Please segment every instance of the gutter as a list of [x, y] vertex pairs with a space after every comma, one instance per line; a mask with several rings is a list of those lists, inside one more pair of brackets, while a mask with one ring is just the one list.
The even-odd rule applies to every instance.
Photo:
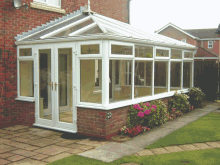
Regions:
[[38, 40], [20, 41], [15, 42], [16, 45], [24, 45], [41, 44], [56, 43], [65, 42], [78, 41], [97, 40], [112, 40], [129, 42], [138, 43], [140, 44], [141, 43], [150, 45], [155, 46], [161, 46], [175, 48], [180, 48], [188, 50], [195, 50], [198, 48], [194, 46], [192, 46], [190, 47], [185, 45], [169, 44], [168, 44], [164, 42], [158, 42], [147, 39], [142, 39], [130, 37], [128, 37], [117, 35], [106, 35], [108, 34], [102, 35], [103, 34], [99, 35], [83, 36], [79, 36], [60, 38], [54, 38]]

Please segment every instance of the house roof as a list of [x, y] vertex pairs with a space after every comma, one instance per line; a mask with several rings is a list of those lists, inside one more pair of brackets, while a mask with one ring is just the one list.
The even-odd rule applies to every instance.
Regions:
[[184, 30], [186, 29], [183, 30], [186, 31], [188, 33], [201, 39], [208, 38], [219, 38], [218, 35], [217, 33], [216, 35], [217, 28], [212, 28], [214, 29], [188, 29]]
[[174, 28], [191, 37], [194, 39], [198, 39], [198, 40], [202, 39], [206, 39], [211, 38], [211, 39], [216, 38], [220, 38], [218, 35], [217, 33], [216, 35], [217, 28], [207, 29], [182, 29], [175, 25], [171, 23], [169, 23], [157, 31], [155, 32], [158, 33], [158, 34], [165, 29], [170, 26]]
[[196, 49], [196, 47], [192, 45], [158, 34], [153, 33], [149, 34], [133, 27], [129, 24], [118, 21], [96, 13], [90, 12], [83, 12], [88, 8], [84, 7], [81, 7], [80, 10], [63, 17], [50, 22], [45, 25], [40, 26], [20, 35], [16, 37], [17, 42], [15, 44], [24, 43], [22, 44], [41, 41], [46, 41], [50, 42], [53, 40], [76, 40], [81, 37], [87, 37], [87, 39], [92, 37], [96, 37], [96, 39], [111, 38], [115, 37], [120, 38], [124, 38], [135, 41], [141, 41], [148, 44], [155, 44], [159, 46], [161, 45], [173, 47], [177, 47], [187, 49]]

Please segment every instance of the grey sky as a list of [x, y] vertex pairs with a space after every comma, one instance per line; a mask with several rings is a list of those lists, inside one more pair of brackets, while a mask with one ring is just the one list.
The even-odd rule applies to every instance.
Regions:
[[131, 0], [131, 25], [139, 29], [152, 34], [156, 30], [158, 30], [170, 22], [183, 29], [194, 29], [213, 28], [217, 28], [220, 22], [219, 16], [220, 16], [220, 0], [204, 0], [206, 1], [198, 0], [186, 0], [182, 1], [176, 0]]

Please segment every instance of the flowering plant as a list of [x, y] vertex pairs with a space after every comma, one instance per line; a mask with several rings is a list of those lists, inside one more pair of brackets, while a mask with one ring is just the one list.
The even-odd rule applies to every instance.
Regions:
[[138, 125], [136, 125], [132, 128], [126, 128], [126, 126], [125, 126], [120, 129], [119, 130], [119, 134], [126, 134], [131, 137], [133, 137], [137, 135], [142, 133], [143, 132], [148, 130], [149, 132], [150, 128], [144, 127], [140, 124]]
[[194, 88], [190, 88], [188, 95], [189, 95], [189, 100], [190, 104], [194, 106], [194, 108], [203, 107], [203, 102], [205, 98], [205, 95], [200, 88], [192, 87]]
[[176, 108], [171, 108], [171, 111], [165, 116], [167, 116], [169, 121], [171, 121], [175, 119], [177, 118], [175, 117], [181, 116], [184, 114], [180, 111], [176, 111]]

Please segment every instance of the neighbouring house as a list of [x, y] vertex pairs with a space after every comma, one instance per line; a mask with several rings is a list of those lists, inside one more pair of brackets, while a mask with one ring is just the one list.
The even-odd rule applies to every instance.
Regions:
[[215, 100], [217, 96], [216, 95], [217, 90], [218, 86], [218, 64], [220, 53], [220, 24], [218, 28], [208, 29], [182, 29], [179, 27], [171, 23], [169, 23], [157, 31], [155, 33], [159, 34], [179, 40], [185, 43], [188, 43], [198, 47], [197, 53], [195, 54], [194, 61], [194, 84], [196, 87], [200, 87], [204, 92], [206, 94], [206, 98], [209, 100]]
[[[44, 24], [54, 17], [60, 16], [44, 9], [37, 9], [32, 6], [51, 5], [31, 2], [29, 10], [21, 9], [15, 10], [11, 4], [5, 3], [11, 8], [3, 12], [3, 20], [5, 20], [3, 37], [5, 40], [1, 58], [1, 93], [0, 126], [3, 127], [15, 124], [33, 125], [58, 130], [98, 137], [109, 139], [113, 135], [117, 134], [119, 128], [126, 124], [129, 106], [136, 103], [149, 101], [157, 99], [167, 99], [173, 96], [176, 91], [186, 93], [189, 88], [193, 86], [193, 59], [198, 47], [157, 34], [148, 34], [134, 28], [128, 24], [128, 1], [118, 1], [122, 5], [117, 4], [114, 9], [114, 2], [111, 9], [103, 9], [103, 3], [91, 5], [93, 12], [84, 6], [74, 12], [70, 11], [69, 7], [76, 3], [66, 3], [62, 6], [64, 0], [62, 1], [60, 10], [66, 10], [69, 14]], [[19, 12], [16, 17], [11, 13], [11, 17], [6, 16], [11, 12]], [[47, 20], [41, 21], [41, 17], [43, 20], [47, 14]], [[120, 5], [121, 10], [116, 9]], [[104, 12], [110, 10], [108, 14]], [[115, 12], [119, 12], [120, 16]]]

